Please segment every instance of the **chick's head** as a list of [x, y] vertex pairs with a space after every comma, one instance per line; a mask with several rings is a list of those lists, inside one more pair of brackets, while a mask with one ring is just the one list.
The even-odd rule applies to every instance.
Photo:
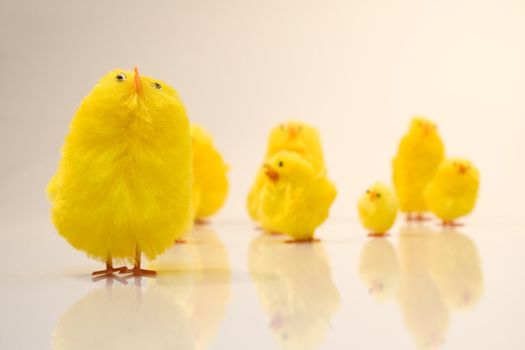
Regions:
[[304, 157], [312, 158], [312, 157], [321, 159], [314, 159], [320, 167], [323, 165], [323, 161], [319, 135], [315, 128], [307, 124], [295, 121], [291, 121], [279, 125], [272, 129], [268, 140], [267, 157], [270, 157], [281, 150], [287, 150], [296, 152], [300, 154]]
[[294, 152], [286, 151], [279, 151], [264, 164], [266, 176], [273, 182], [276, 183], [282, 181], [300, 181], [314, 174], [311, 164], [298, 154]]
[[391, 201], [394, 197], [392, 190], [386, 185], [380, 182], [376, 182], [376, 183], [367, 189], [365, 193], [364, 198], [368, 201], [374, 203], [381, 203], [387, 201]]
[[410, 126], [409, 134], [415, 137], [428, 137], [432, 136], [437, 135], [437, 125], [429, 119], [423, 117], [417, 116], [412, 119]]
[[97, 84], [89, 95], [84, 101], [81, 108], [97, 108], [97, 114], [102, 117], [113, 116], [112, 122], [122, 122], [126, 123], [133, 122], [133, 119], [140, 117], [147, 122], [152, 122], [170, 115], [170, 111], [176, 102], [177, 108], [182, 108], [177, 92], [167, 84], [160, 80], [140, 75], [137, 67], [132, 71], [127, 71], [120, 69], [115, 69], [104, 76]]
[[459, 176], [464, 177], [478, 177], [478, 171], [474, 165], [468, 160], [459, 158], [452, 158], [444, 161], [442, 163], [439, 170], [440, 174], [449, 177], [455, 177]]

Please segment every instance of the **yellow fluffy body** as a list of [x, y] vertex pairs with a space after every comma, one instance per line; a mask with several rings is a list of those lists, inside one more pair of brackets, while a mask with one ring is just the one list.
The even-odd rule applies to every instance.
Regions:
[[261, 192], [261, 201], [259, 217], [263, 226], [267, 230], [286, 234], [297, 240], [305, 240], [313, 238], [315, 229], [325, 221], [329, 214], [329, 209], [336, 196], [336, 190], [333, 184], [327, 178], [324, 172], [320, 173], [314, 170], [311, 164], [296, 153], [288, 151], [281, 151], [276, 154], [266, 163], [265, 172], [268, 178]]
[[[284, 150], [294, 152], [299, 154], [311, 164], [313, 168], [319, 171], [324, 171], [325, 167], [323, 152], [318, 131], [313, 127], [304, 123], [292, 121], [280, 125], [272, 129], [269, 136], [265, 159], [267, 161], [278, 152]], [[259, 210], [261, 189], [263, 188], [266, 180], [264, 173], [264, 168], [260, 168], [257, 174], [254, 182], [247, 197], [247, 207], [250, 217], [255, 221], [261, 221], [258, 216]]]
[[191, 216], [191, 151], [190, 130], [184, 107], [173, 89], [163, 82], [147, 77], [138, 78], [138, 74], [117, 69], [105, 75], [83, 101], [73, 120], [62, 151], [62, 157], [58, 169], [49, 186], [48, 190], [52, 205], [52, 219], [59, 233], [72, 245], [91, 257], [105, 261], [109, 258], [132, 260], [138, 247], [148, 258], [153, 258], [172, 245], [174, 240], [181, 236], [188, 226]]
[[426, 199], [428, 203], [429, 208], [436, 216], [445, 221], [452, 221], [468, 214], [474, 209], [476, 203], [479, 186], [479, 172], [476, 168], [470, 161], [463, 159], [448, 159], [441, 164], [434, 179], [429, 185], [425, 192]]
[[227, 197], [229, 186], [227, 175], [228, 167], [221, 155], [215, 147], [211, 136], [200, 126], [196, 124], [191, 124], [191, 133], [193, 149], [193, 165], [194, 173], [193, 194], [192, 198], [194, 218], [196, 220], [203, 219], [216, 213], [223, 205]]
[[358, 203], [358, 207], [359, 217], [363, 226], [367, 229], [376, 234], [385, 234], [393, 225], [397, 215], [398, 207], [397, 200], [393, 191], [387, 186], [379, 182], [377, 182], [364, 193]]
[[399, 146], [397, 154], [393, 160], [393, 182], [399, 202], [400, 210], [407, 213], [421, 213], [429, 210], [423, 194], [425, 189], [434, 176], [440, 163], [444, 157], [444, 146], [438, 133], [435, 124], [424, 118], [417, 117], [412, 120], [409, 131], [402, 139]]

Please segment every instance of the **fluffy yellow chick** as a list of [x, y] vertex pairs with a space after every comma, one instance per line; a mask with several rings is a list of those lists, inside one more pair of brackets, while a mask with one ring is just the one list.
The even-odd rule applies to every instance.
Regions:
[[363, 226], [370, 231], [372, 235], [381, 235], [386, 233], [393, 225], [397, 216], [398, 206], [394, 192], [385, 184], [377, 182], [364, 193], [358, 203], [358, 207], [359, 217]]
[[474, 209], [476, 203], [479, 185], [479, 172], [475, 166], [469, 161], [464, 159], [448, 159], [441, 164], [437, 172], [435, 177], [426, 190], [425, 195], [429, 208], [438, 218], [442, 219], [444, 225], [454, 226], [457, 218], [467, 215]]
[[399, 202], [400, 210], [407, 214], [407, 220], [415, 219], [419, 220], [423, 219], [423, 213], [428, 210], [427, 204], [424, 197], [424, 190], [433, 178], [439, 165], [442, 161], [444, 157], [444, 146], [438, 133], [436, 125], [429, 120], [419, 117], [415, 117], [411, 123], [409, 131], [402, 139], [399, 146], [397, 154], [393, 160], [393, 182]]
[[[322, 172], [325, 168], [324, 158], [319, 133], [314, 127], [307, 124], [295, 121], [282, 124], [272, 129], [269, 136], [265, 159], [266, 161], [279, 151], [285, 150], [297, 153], [310, 162], [314, 168]], [[257, 221], [261, 220], [258, 216], [260, 201], [260, 193], [267, 179], [264, 167], [260, 167], [247, 198], [247, 206], [248, 212], [253, 221]]]
[[193, 151], [193, 173], [194, 177], [192, 202], [193, 206], [194, 220], [198, 222], [202, 222], [206, 218], [216, 213], [223, 205], [227, 197], [229, 186], [227, 175], [228, 167], [221, 155], [215, 147], [211, 135], [199, 125], [191, 123], [191, 132]]
[[329, 209], [336, 196], [336, 190], [333, 184], [327, 178], [324, 172], [320, 173], [315, 171], [311, 164], [295, 152], [285, 151], [280, 151], [272, 157], [265, 165], [265, 174], [268, 178], [261, 192], [261, 199], [260, 216], [263, 227], [271, 232], [280, 232], [290, 236], [296, 241], [313, 241], [315, 229], [325, 221], [329, 214]]
[[[102, 78], [82, 103], [73, 120], [62, 151], [62, 157], [57, 172], [51, 181], [48, 190], [52, 205], [52, 219], [59, 233], [74, 247], [84, 252], [90, 257], [106, 262], [106, 269], [92, 274], [110, 278], [116, 270], [136, 275], [155, 275], [155, 271], [141, 270], [141, 254], [152, 259], [172, 245], [174, 240], [184, 234], [191, 219], [191, 207], [190, 203], [192, 179], [190, 126], [183, 106], [175, 90], [160, 80], [148, 77], [141, 77], [136, 67], [134, 72], [115, 69]], [[112, 259], [134, 261], [134, 269], [113, 268]]]

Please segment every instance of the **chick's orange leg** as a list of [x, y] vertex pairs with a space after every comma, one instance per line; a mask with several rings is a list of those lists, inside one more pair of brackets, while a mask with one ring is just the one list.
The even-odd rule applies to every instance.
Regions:
[[175, 243], [178, 244], [186, 244], [187, 242], [186, 240], [182, 239], [179, 239], [175, 240]]
[[143, 269], [141, 267], [141, 251], [139, 247], [137, 245], [136, 249], [134, 267], [130, 269], [126, 268], [126, 269], [120, 272], [120, 273], [125, 274], [130, 274], [126, 276], [126, 278], [135, 277], [142, 277], [140, 276], [149, 277], [156, 277], [157, 274], [156, 271]]

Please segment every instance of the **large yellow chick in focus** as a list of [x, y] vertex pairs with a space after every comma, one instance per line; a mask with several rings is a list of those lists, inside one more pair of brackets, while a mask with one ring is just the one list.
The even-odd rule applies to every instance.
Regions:
[[191, 133], [193, 149], [193, 193], [192, 200], [194, 220], [198, 223], [203, 223], [205, 219], [216, 213], [223, 205], [227, 197], [229, 186], [227, 175], [228, 170], [228, 166], [224, 161], [221, 155], [215, 147], [211, 136], [199, 125], [191, 123]]
[[424, 212], [428, 211], [427, 203], [424, 197], [424, 190], [433, 178], [439, 165], [444, 158], [444, 146], [438, 133], [436, 125], [431, 121], [427, 119], [419, 117], [415, 117], [411, 123], [409, 131], [402, 139], [399, 146], [397, 154], [393, 160], [393, 181], [401, 211], [407, 214], [407, 220], [422, 220]]
[[382, 183], [377, 182], [364, 193], [358, 203], [358, 207], [359, 217], [363, 226], [370, 231], [370, 235], [384, 235], [393, 225], [397, 215], [398, 207], [397, 200], [393, 191], [387, 186]]
[[474, 208], [476, 203], [479, 186], [479, 172], [475, 166], [469, 161], [464, 159], [448, 159], [441, 164], [434, 179], [429, 185], [425, 192], [426, 199], [430, 210], [439, 218], [443, 221], [443, 225], [448, 226], [452, 226], [456, 225], [455, 220], [470, 213]]
[[329, 210], [336, 196], [336, 190], [333, 184], [327, 178], [324, 172], [316, 172], [311, 164], [295, 152], [285, 151], [280, 151], [272, 157], [265, 165], [265, 174], [268, 180], [262, 189], [261, 194], [260, 216], [262, 225], [267, 231], [283, 233], [292, 237], [294, 242], [313, 241], [315, 229], [325, 221], [329, 214]]
[[[89, 256], [106, 263], [106, 269], [92, 273], [100, 277], [112, 277], [115, 271], [127, 272], [137, 276], [153, 276], [156, 272], [141, 269], [141, 254], [152, 260], [172, 245], [174, 240], [184, 234], [191, 220], [191, 208], [190, 204], [192, 179], [190, 126], [183, 105], [174, 89], [158, 79], [140, 76], [136, 67], [134, 72], [117, 69], [105, 75], [83, 101], [73, 120], [62, 151], [62, 157], [57, 172], [49, 184], [48, 191], [52, 204], [52, 219], [59, 233], [74, 247], [84, 252]], [[133, 269], [113, 268], [113, 259], [120, 261], [134, 261]]]
[[[272, 129], [269, 136], [265, 159], [266, 160], [270, 159], [273, 155], [280, 151], [284, 150], [298, 153], [309, 162], [313, 167], [319, 171], [323, 171], [325, 168], [324, 158], [319, 133], [315, 128], [307, 124], [295, 121], [282, 124]], [[267, 179], [264, 167], [260, 167], [247, 198], [247, 207], [250, 217], [255, 221], [261, 221], [258, 216], [260, 201], [260, 193]]]

